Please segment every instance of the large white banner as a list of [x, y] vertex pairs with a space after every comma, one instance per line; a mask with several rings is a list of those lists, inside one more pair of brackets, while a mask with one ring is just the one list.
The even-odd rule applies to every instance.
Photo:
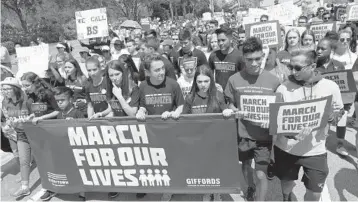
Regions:
[[17, 78], [20, 78], [24, 73], [29, 72], [33, 72], [35, 73], [42, 78], [46, 76], [46, 70], [48, 69], [49, 55], [49, 45], [47, 44], [43, 44], [43, 45], [27, 47], [22, 47], [16, 48], [16, 52], [18, 61], [18, 71], [16, 75]]
[[91, 38], [108, 36], [108, 28], [107, 17], [106, 8], [99, 8], [97, 9], [88, 10], [82, 11], [77, 11], [75, 14], [76, 18], [77, 36], [79, 40]]

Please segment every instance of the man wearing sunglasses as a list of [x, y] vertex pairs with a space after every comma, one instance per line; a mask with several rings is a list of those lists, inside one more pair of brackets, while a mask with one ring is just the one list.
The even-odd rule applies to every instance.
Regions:
[[[239, 150], [239, 159], [242, 163], [242, 169], [244, 177], [248, 185], [249, 185], [246, 196], [247, 201], [254, 201], [255, 197], [256, 187], [254, 183], [254, 175], [251, 166], [253, 158], [255, 162], [255, 175], [258, 180], [257, 186], [258, 188], [256, 201], [265, 201], [266, 194], [268, 189], [268, 181], [267, 177], [268, 171], [268, 166], [270, 163], [270, 152], [272, 148], [272, 136], [270, 136], [266, 124], [255, 124], [251, 121], [245, 120], [247, 118], [243, 118], [238, 120]], [[225, 88], [225, 95], [231, 109], [237, 112], [245, 107], [240, 106], [240, 101], [238, 100], [244, 99], [244, 94], [254, 96], [272, 94], [275, 92], [280, 83], [278, 78], [265, 69], [264, 64], [266, 59], [261, 40], [252, 36], [243, 43], [244, 68], [230, 77]], [[255, 116], [255, 113], [249, 113], [246, 115], [260, 122], [267, 121]]]
[[316, 53], [312, 50], [301, 49], [293, 52], [289, 67], [292, 73], [288, 81], [282, 84], [278, 87], [277, 92], [282, 94], [283, 102], [292, 102], [316, 99], [328, 96], [332, 96], [332, 112], [329, 117], [329, 122], [323, 130], [314, 131], [310, 128], [305, 128], [297, 135], [293, 137], [287, 137], [283, 135], [277, 136], [274, 149], [276, 174], [281, 181], [283, 196], [284, 201], [291, 201], [293, 187], [295, 186], [294, 181], [298, 179], [298, 174], [301, 167], [303, 167], [304, 174], [302, 180], [306, 188], [306, 192], [304, 197], [305, 201], [319, 201], [328, 174], [327, 153], [325, 145], [328, 134], [329, 126], [338, 122], [344, 112], [343, 108], [343, 104], [339, 87], [334, 81], [328, 80], [322, 77], [316, 69]]

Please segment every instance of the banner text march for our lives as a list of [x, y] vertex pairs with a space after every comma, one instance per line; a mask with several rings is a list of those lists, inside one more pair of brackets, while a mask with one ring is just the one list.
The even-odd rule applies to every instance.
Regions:
[[357, 91], [357, 86], [356, 86], [352, 70], [341, 70], [337, 71], [327, 72], [323, 73], [323, 76], [327, 79], [334, 81], [339, 87], [342, 95], [342, 99], [344, 104], [353, 103], [355, 99], [355, 95]]
[[314, 33], [316, 38], [316, 41], [318, 41], [322, 39], [328, 31], [336, 31], [336, 23], [334, 22], [327, 22], [329, 23], [314, 24], [310, 26], [310, 31], [311, 29]]
[[75, 13], [76, 21], [77, 37], [79, 40], [91, 38], [102, 37], [108, 36], [109, 33], [108, 28], [107, 17], [106, 8], [99, 8], [97, 9], [88, 10], [82, 11], [78, 11]]
[[268, 21], [270, 22], [257, 23], [249, 24], [245, 26], [245, 29], [247, 38], [252, 37], [256, 37], [260, 39], [262, 41], [263, 45], [266, 45], [270, 47], [270, 48], [275, 47], [279, 47], [282, 45], [282, 41], [280, 33], [279, 22], [277, 21]]
[[25, 130], [34, 153], [42, 181], [43, 188], [59, 193], [100, 192], [168, 193], [235, 193], [240, 185], [240, 181], [236, 174], [238, 169], [237, 158], [237, 138], [234, 118], [224, 120], [221, 114], [207, 114], [202, 116], [194, 115], [183, 116], [178, 120], [168, 120], [164, 121], [159, 117], [148, 117], [146, 122], [138, 122], [132, 118], [122, 118], [90, 121], [82, 119], [68, 121], [66, 120], [44, 121], [35, 126], [30, 123], [25, 124]]
[[326, 126], [331, 110], [332, 96], [323, 97], [323, 98], [305, 101], [294, 102], [274, 103], [270, 104], [270, 134], [295, 135], [299, 133], [305, 128], [311, 128], [313, 131], [322, 129]]

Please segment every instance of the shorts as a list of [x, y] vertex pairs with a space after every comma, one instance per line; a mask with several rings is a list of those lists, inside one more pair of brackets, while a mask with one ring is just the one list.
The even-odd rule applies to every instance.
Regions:
[[313, 192], [317, 193], [321, 193], [323, 189], [325, 182], [329, 172], [327, 161], [327, 153], [325, 154], [314, 156], [298, 156], [292, 155], [286, 152], [275, 146], [274, 148], [275, 160], [275, 172], [278, 178], [281, 180], [293, 181], [298, 179], [298, 176], [300, 168], [303, 167], [304, 174], [302, 178], [302, 181], [307, 189]]
[[264, 172], [266, 175], [268, 166], [270, 163], [270, 152], [272, 148], [272, 142], [256, 141], [249, 139], [245, 138], [241, 138], [239, 144], [239, 152], [238, 150], [239, 160], [241, 162], [250, 160], [254, 159], [255, 163], [255, 170], [259, 170]]

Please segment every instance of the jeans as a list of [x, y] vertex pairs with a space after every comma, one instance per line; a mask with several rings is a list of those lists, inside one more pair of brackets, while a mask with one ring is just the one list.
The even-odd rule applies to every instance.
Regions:
[[31, 150], [30, 145], [28, 142], [22, 141], [20, 140], [16, 142], [12, 140], [8, 140], [10, 141], [10, 145], [13, 151], [15, 157], [19, 159], [20, 165], [21, 181], [24, 182], [29, 182], [30, 169], [31, 159]]

